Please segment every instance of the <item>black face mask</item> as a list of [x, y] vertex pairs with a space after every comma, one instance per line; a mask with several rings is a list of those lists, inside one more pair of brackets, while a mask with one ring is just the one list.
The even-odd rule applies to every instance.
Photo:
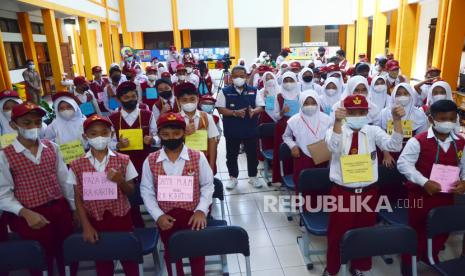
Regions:
[[84, 91], [86, 91], [90, 89], [89, 86], [85, 85], [87, 86], [83, 86], [82, 89]]
[[172, 96], [172, 92], [171, 90], [169, 91], [161, 91], [160, 93], [160, 97], [164, 98], [165, 100], [169, 100]]
[[304, 82], [311, 82], [313, 78], [312, 76], [303, 76], [302, 78]]
[[117, 75], [112, 77], [111, 78], [114, 83], [115, 81], [115, 83], [120, 81], [121, 79], [121, 75]]
[[180, 147], [184, 142], [184, 137], [182, 137], [178, 139], [171, 139], [161, 140], [161, 145], [165, 147], [170, 150], [174, 150]]
[[123, 102], [125, 101], [121, 102], [121, 103], [124, 109], [130, 111], [134, 110], [137, 106], [138, 103], [137, 100], [130, 100], [132, 101]]

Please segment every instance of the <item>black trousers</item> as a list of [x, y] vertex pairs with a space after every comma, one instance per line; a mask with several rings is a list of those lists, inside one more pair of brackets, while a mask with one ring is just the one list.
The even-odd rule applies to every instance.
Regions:
[[247, 160], [248, 177], [256, 177], [257, 175], [258, 160], [257, 157], [257, 138], [244, 139], [238, 138], [234, 138], [226, 137], [226, 163], [228, 170], [230, 176], [237, 178], [239, 173], [238, 164], [238, 157], [241, 141], [244, 145], [244, 149], [246, 154]]

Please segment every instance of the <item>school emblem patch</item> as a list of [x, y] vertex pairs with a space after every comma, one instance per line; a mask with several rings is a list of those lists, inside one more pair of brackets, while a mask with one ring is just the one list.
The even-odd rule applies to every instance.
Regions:
[[361, 103], [361, 99], [359, 97], [355, 97], [353, 100], [353, 103], [356, 105], [360, 105]]
[[461, 150], [457, 152], [458, 159], [460, 160], [461, 159], [463, 155], [463, 151]]

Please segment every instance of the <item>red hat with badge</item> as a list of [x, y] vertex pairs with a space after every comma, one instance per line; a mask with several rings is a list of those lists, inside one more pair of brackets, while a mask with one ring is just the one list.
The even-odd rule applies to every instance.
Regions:
[[180, 127], [184, 129], [186, 128], [186, 124], [184, 118], [178, 113], [171, 112], [167, 112], [167, 113], [162, 114], [157, 121], [157, 126], [158, 130], [159, 130], [164, 127], [171, 126], [176, 126]]
[[58, 92], [53, 95], [52, 96], [52, 101], [54, 102], [60, 98], [63, 97], [67, 97], [72, 99], [78, 103], [80, 103], [79, 99], [72, 93], [70, 92], [65, 91], [62, 91]]
[[4, 91], [0, 92], [0, 101], [1, 99], [10, 98], [14, 98], [18, 99], [20, 98], [18, 93], [16, 91], [12, 90], [2, 90]]
[[92, 73], [98, 72], [102, 72], [102, 68], [99, 66], [95, 66], [93, 67], [92, 68]]
[[117, 95], [118, 97], [128, 92], [129, 91], [135, 91], [136, 89], [136, 85], [134, 82], [130, 81], [127, 81], [120, 83], [116, 90]]
[[270, 67], [266, 65], [263, 65], [263, 64], [259, 66], [257, 70], [258, 70], [259, 73], [263, 73], [272, 71]]
[[111, 128], [112, 126], [112, 122], [106, 117], [96, 114], [94, 114], [86, 119], [83, 124], [84, 133], [93, 123], [99, 122], [104, 124]]
[[170, 73], [166, 71], [167, 72], [163, 72], [161, 75], [161, 78], [167, 78], [171, 79], [171, 74]]
[[289, 66], [291, 69], [296, 68], [296, 69], [300, 69], [301, 67], [301, 66], [300, 62], [296, 61], [294, 61], [290, 63]]
[[74, 78], [73, 81], [74, 85], [76, 86], [81, 85], [88, 84], [88, 82], [84, 76], [78, 76]]
[[368, 110], [369, 108], [367, 99], [362, 95], [350, 95], [345, 98], [343, 102], [345, 108], [350, 110], [357, 109]]
[[389, 71], [396, 70], [400, 68], [399, 62], [397, 60], [391, 59], [393, 60], [389, 60], [386, 64], [386, 69]]
[[28, 102], [16, 105], [12, 108], [12, 112], [11, 119], [14, 120], [27, 114], [33, 112], [38, 114], [42, 117], [46, 115], [46, 112], [39, 106], [35, 104]]
[[206, 94], [208, 95], [205, 95], [200, 98], [200, 102], [209, 102], [216, 103], [216, 99], [210, 95]]
[[340, 71], [340, 69], [339, 65], [335, 64], [331, 64], [327, 66], [326, 65], [326, 70], [324, 70], [328, 73], [338, 71]]

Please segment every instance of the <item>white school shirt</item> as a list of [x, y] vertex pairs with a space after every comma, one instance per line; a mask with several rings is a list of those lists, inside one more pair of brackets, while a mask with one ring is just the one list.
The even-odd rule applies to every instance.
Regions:
[[[196, 74], [192, 73], [188, 74], [187, 73], [185, 81], [190, 83], [194, 84], [195, 87], [198, 88], [200, 80], [198, 76]], [[178, 83], [178, 76], [175, 74], [171, 76], [171, 80], [173, 84]]]
[[[133, 111], [129, 113], [122, 108], [120, 110], [121, 115], [122, 119], [123, 120], [127, 123], [129, 127], [133, 127], [132, 126], [138, 119], [139, 121], [139, 114], [140, 110], [137, 106]], [[152, 137], [153, 137], [154, 141], [154, 145], [159, 145], [160, 141], [160, 140], [159, 136], [158, 138], [156, 121], [154, 118], [153, 114], [152, 114], [149, 125], [149, 132]], [[118, 142], [115, 136], [114, 142]], [[111, 148], [115, 148], [112, 144]], [[115, 129], [112, 130], [115, 131]]]
[[[217, 94], [216, 105], [214, 105], [218, 108], [227, 108], [226, 105], [226, 98], [224, 95], [223, 91], [222, 90]], [[264, 98], [259, 96], [257, 91], [256, 94], [257, 92], [255, 102], [256, 107], [263, 107], [265, 106], [265, 102]], [[246, 89], [240, 90], [239, 88], [235, 87], [237, 94], [242, 95], [245, 90]]]
[[[404, 175], [409, 181], [418, 185], [423, 186], [429, 179], [421, 174], [416, 168], [415, 164], [418, 162], [419, 155], [421, 147], [419, 141], [415, 137], [411, 137], [408, 141], [403, 150], [397, 162], [397, 167], [398, 171]], [[450, 133], [452, 134], [443, 141], [436, 139], [439, 145], [444, 152], [448, 151], [453, 139], [458, 141], [458, 137], [452, 132]], [[459, 164], [460, 168], [460, 178], [465, 181], [465, 154], [461, 159]], [[431, 126], [428, 130], [427, 138], [429, 139], [435, 136]], [[460, 151], [464, 149], [458, 149]]]
[[[206, 216], [208, 213], [209, 207], [212, 202], [212, 196], [214, 191], [213, 174], [206, 157], [200, 153], [199, 166], [200, 198], [199, 202], [194, 211], [201, 210]], [[155, 221], [164, 213], [159, 207], [154, 189], [153, 175], [150, 168], [148, 157], [144, 162], [143, 166], [141, 184], [140, 183], [141, 196], [148, 211]], [[163, 148], [162, 148], [159, 156], [156, 162], [162, 162], [163, 169], [166, 175], [181, 175], [185, 165], [185, 161], [189, 159], [188, 150], [186, 146], [184, 146], [179, 157], [174, 163], [169, 160]]]
[[104, 88], [103, 92], [102, 99], [104, 106], [108, 111], [113, 112], [117, 110], [114, 110], [110, 109], [109, 104], [108, 89], [108, 85], [110, 85], [114, 93], [114, 97], [116, 98], [116, 93], [117, 87], [123, 82], [127, 80], [123, 80], [123, 74], [122, 77], [119, 82], [118, 85], [114, 86], [110, 79], [110, 83], [106, 86]]
[[[371, 154], [372, 165], [373, 181], [369, 182], [350, 183], [349, 187], [354, 188], [366, 187], [378, 181], [378, 166], [376, 145], [383, 151], [396, 152], [401, 151], [402, 147], [403, 135], [395, 132], [390, 136], [378, 126], [366, 125], [358, 132], [358, 154]], [[342, 127], [342, 133], [340, 134], [334, 133], [333, 129], [328, 130], [326, 141], [328, 145], [328, 148], [332, 154], [330, 166], [330, 180], [335, 183], [342, 186], [347, 186], [343, 183], [340, 159], [341, 155], [348, 155], [350, 150], [352, 139], [353, 130], [348, 127], [344, 124]]]
[[[163, 101], [164, 104], [168, 104], [169, 103], [173, 110], [176, 102], [175, 101], [174, 93], [171, 98], [168, 100], [163, 99], [165, 98], [160, 97], [160, 100]], [[160, 111], [161, 112], [156, 105], [155, 103], [152, 108], [153, 120], [154, 118], [156, 122], [157, 121], [160, 115]]]
[[[14, 181], [10, 171], [10, 166], [7, 158], [4, 152], [0, 150], [0, 209], [18, 215], [23, 206], [14, 196]], [[62, 191], [63, 196], [68, 200], [72, 209], [75, 210], [74, 197], [74, 191], [66, 182], [68, 175], [68, 169], [63, 160], [63, 158], [58, 145], [52, 142], [56, 156], [57, 179]], [[48, 147], [40, 141], [36, 157], [16, 139], [15, 139], [12, 144], [16, 153], [22, 153], [24, 156], [35, 164], [40, 164], [42, 151]]]
[[[220, 136], [218, 129], [213, 118], [211, 114], [205, 113], [207, 114], [208, 126], [207, 132], [208, 134], [208, 138], [214, 138]], [[197, 130], [199, 126], [201, 118], [201, 114], [199, 110], [196, 110], [195, 114], [194, 115], [194, 121], [195, 129]], [[186, 125], [188, 125], [190, 120], [188, 115], [182, 110], [180, 114], [184, 119], [186, 123]]]
[[101, 113], [100, 109], [98, 105], [97, 99], [96, 99], [94, 94], [89, 90], [88, 90], [81, 94], [77, 92], [74, 92], [74, 96], [76, 96], [79, 100], [82, 103], [86, 103], [88, 98], [87, 94], [91, 96], [91, 101], [96, 113], [99, 115], [101, 115]]
[[[88, 159], [93, 166], [97, 172], [105, 172], [105, 168], [106, 168], [111, 156], [113, 157], [117, 156], [114, 152], [109, 149], [108, 148], [107, 154], [104, 159], [100, 162], [95, 158], [90, 150], [86, 153], [84, 157]], [[125, 179], [126, 182], [136, 178], [138, 174], [131, 160], [129, 160], [129, 162], [126, 168]], [[76, 177], [74, 173], [70, 168], [67, 180], [67, 184], [70, 185], [77, 185], [77, 181]]]
[[[325, 114], [320, 114], [319, 119], [319, 125], [310, 125], [307, 119], [304, 123], [304, 115], [303, 117], [300, 112], [293, 116], [288, 120], [286, 129], [282, 136], [283, 140], [289, 147], [291, 150], [294, 146], [298, 146], [301, 149], [303, 153], [309, 157], [312, 157], [308, 150], [307, 145], [313, 144], [325, 139], [326, 133], [331, 123], [329, 116]], [[315, 133], [314, 135], [311, 130], [308, 127], [312, 128]]]

